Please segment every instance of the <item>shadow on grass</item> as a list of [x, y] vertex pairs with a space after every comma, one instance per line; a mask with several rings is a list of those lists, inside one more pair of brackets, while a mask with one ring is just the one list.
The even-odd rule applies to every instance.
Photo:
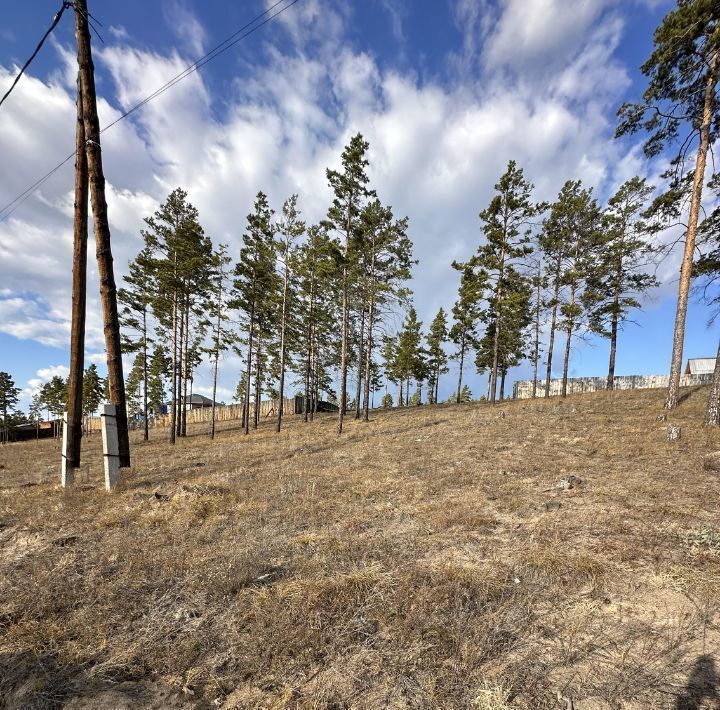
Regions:
[[706, 653], [697, 658], [692, 671], [682, 695], [678, 697], [675, 706], [675, 710], [698, 710], [703, 707], [709, 707], [704, 701], [713, 701], [712, 707], [720, 707], [720, 678], [716, 670], [714, 657]]
[[681, 404], [685, 402], [695, 395], [697, 392], [708, 387], [705, 385], [694, 385], [696, 386], [689, 387], [679, 396], [678, 400], [678, 404]]

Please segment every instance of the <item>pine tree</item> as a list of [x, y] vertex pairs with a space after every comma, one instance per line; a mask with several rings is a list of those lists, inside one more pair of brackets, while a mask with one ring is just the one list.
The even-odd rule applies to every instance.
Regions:
[[247, 226], [235, 273], [233, 306], [241, 311], [247, 332], [247, 338], [245, 399], [243, 409], [244, 432], [248, 435], [250, 426], [250, 402], [252, 378], [255, 377], [255, 403], [253, 419], [253, 427], [257, 429], [264, 359], [263, 343], [273, 319], [274, 296], [276, 292], [275, 252], [273, 214], [264, 192], [259, 192], [254, 203], [254, 210], [247, 218]]
[[185, 432], [187, 387], [189, 380], [188, 353], [190, 346], [191, 316], [197, 312], [202, 312], [207, 301], [214, 268], [212, 244], [200, 225], [197, 210], [187, 200], [187, 192], [177, 187], [151, 217], [145, 219], [148, 228], [141, 233], [152, 256], [152, 269], [155, 281], [152, 305], [153, 313], [171, 342], [171, 395], [172, 399], [170, 437], [171, 444]]
[[[55, 421], [60, 418], [64, 412], [67, 398], [67, 383], [61, 376], [55, 375], [49, 381], [42, 385], [40, 391], [40, 395], [43, 406]], [[54, 423], [54, 434], [56, 437], [59, 433], [57, 425], [57, 420]]]
[[533, 316], [533, 342], [530, 357], [533, 367], [533, 374], [532, 397], [534, 400], [537, 395], [538, 381], [538, 371], [541, 354], [541, 327], [542, 317], [546, 307], [545, 298], [544, 294], [547, 287], [547, 276], [545, 272], [542, 258], [539, 253], [535, 259], [533, 271], [530, 282], [533, 292], [532, 310]]
[[487, 279], [492, 292], [489, 298], [489, 312], [486, 319], [493, 323], [493, 339], [490, 372], [490, 401], [495, 402], [500, 358], [500, 343], [504, 326], [504, 312], [508, 296], [506, 285], [506, 273], [509, 268], [516, 268], [532, 251], [530, 244], [530, 223], [538, 215], [538, 206], [532, 203], [530, 198], [533, 185], [525, 179], [522, 168], [518, 168], [515, 161], [511, 159], [506, 171], [495, 186], [496, 193], [489, 205], [480, 215], [486, 242], [478, 248], [475, 265], [487, 274]]
[[[505, 380], [509, 369], [520, 364], [528, 353], [530, 345], [527, 330], [532, 322], [532, 312], [531, 308], [532, 292], [530, 280], [516, 271], [512, 265], [506, 265], [504, 279], [502, 319], [503, 324], [500, 336], [496, 334], [497, 311], [491, 309], [482, 314], [486, 321], [486, 331], [477, 344], [475, 364], [480, 374], [490, 370], [495, 362], [499, 371], [500, 400], [504, 400]], [[489, 378], [488, 387], [489, 396], [488, 400], [492, 401], [492, 380]]]
[[[643, 130], [650, 134], [645, 144], [645, 152], [648, 157], [655, 157], [671, 146], [679, 147], [670, 169], [663, 177], [669, 179], [669, 188], [655, 201], [654, 212], [672, 222], [679, 222], [688, 197], [690, 201], [680, 278], [668, 391], [665, 406], [671, 410], [678, 405], [685, 325], [697, 231], [702, 205], [702, 197], [708, 151], [720, 132], [717, 90], [720, 70], [720, 4], [715, 0], [678, 0], [677, 7], [667, 14], [655, 31], [653, 52], [641, 69], [649, 80], [641, 103], [624, 105], [619, 109], [620, 122], [617, 132], [619, 136]], [[685, 165], [689, 146], [697, 136], [699, 140], [694, 167], [686, 172]]]
[[244, 403], [245, 399], [246, 383], [246, 379], [245, 372], [241, 371], [239, 380], [236, 386], [235, 392], [233, 396], [233, 401], [240, 403]]
[[[364, 421], [369, 421], [370, 397], [372, 386], [373, 354], [376, 346], [375, 333], [377, 327], [382, 325], [390, 309], [407, 299], [407, 291], [402, 284], [409, 279], [412, 262], [412, 244], [407, 235], [408, 218], [394, 220], [391, 208], [382, 206], [378, 199], [369, 202], [361, 214], [359, 235], [357, 245], [361, 267], [359, 281], [362, 304], [360, 361], [358, 366], [357, 411], [358, 416], [362, 407]], [[363, 378], [365, 383], [364, 397], [361, 408], [360, 395], [360, 385]]]
[[313, 225], [308, 230], [306, 241], [301, 245], [296, 255], [295, 271], [297, 275], [297, 320], [304, 325], [304, 331], [297, 341], [297, 358], [303, 363], [302, 372], [304, 383], [304, 422], [311, 420], [317, 407], [318, 391], [322, 384], [329, 379], [323, 365], [321, 354], [322, 345], [330, 338], [330, 333], [333, 326], [332, 305], [337, 296], [334, 277], [340, 257], [339, 245], [331, 239], [324, 225]]
[[561, 233], [561, 238], [567, 239], [568, 253], [562, 276], [562, 285], [566, 287], [566, 299], [560, 303], [561, 320], [557, 326], [566, 333], [565, 351], [563, 364], [562, 397], [566, 396], [572, 338], [577, 336], [586, 323], [587, 310], [584, 306], [584, 292], [597, 267], [597, 251], [600, 240], [600, 210], [589, 189], [576, 191], [574, 200], [562, 206], [568, 211], [555, 214], [560, 217], [560, 222], [566, 231]]
[[143, 396], [143, 384], [145, 368], [144, 358], [142, 353], [138, 353], [134, 359], [125, 383], [128, 412], [134, 423], [142, 410]]
[[172, 361], [166, 348], [156, 344], [151, 355], [148, 370], [148, 397], [149, 407], [155, 416], [159, 415], [163, 410], [163, 406], [165, 402], [165, 382], [170, 378], [172, 370]]
[[387, 335], [383, 337], [381, 349], [381, 356], [383, 363], [383, 371], [385, 382], [385, 397], [388, 397], [388, 387], [389, 383], [398, 384], [400, 388], [397, 406], [403, 407], [402, 386], [402, 381], [397, 372], [397, 361], [398, 357], [397, 353], [398, 347], [399, 335], [397, 333], [391, 336]]
[[[693, 275], [700, 280], [702, 300], [713, 309], [707, 326], [712, 325], [720, 314], [720, 293], [717, 288], [720, 277], [720, 207], [716, 207], [714, 211], [701, 224], [700, 232], [704, 248], [704, 252], [693, 266]], [[720, 344], [716, 356], [714, 372], [707, 405], [704, 423], [710, 426], [720, 426]], [[720, 175], [710, 184], [720, 193]]]
[[85, 419], [85, 431], [89, 433], [88, 419], [97, 411], [103, 398], [103, 379], [99, 376], [96, 365], [93, 362], [84, 372], [82, 389], [83, 401], [83, 415]]
[[448, 372], [447, 364], [448, 358], [443, 346], [448, 340], [448, 332], [447, 317], [444, 310], [440, 308], [430, 326], [426, 339], [429, 372], [428, 393], [428, 402], [434, 404], [439, 402], [439, 385], [440, 375]]
[[423, 350], [421, 346], [422, 338], [422, 322], [418, 320], [417, 314], [414, 307], [410, 307], [402, 327], [398, 335], [394, 369], [401, 382], [405, 382], [406, 403], [409, 407], [410, 401], [410, 379], [415, 379], [419, 389], [426, 373], [426, 363]]
[[547, 263], [548, 275], [552, 296], [548, 305], [551, 312], [550, 332], [547, 353], [547, 368], [545, 388], [545, 397], [549, 396], [555, 335], [558, 328], [567, 334], [563, 369], [563, 397], [566, 393], [569, 362], [572, 339], [582, 324], [581, 317], [584, 313], [581, 296], [593, 268], [600, 236], [599, 229], [600, 211], [591, 189], [583, 190], [581, 181], [567, 181], [561, 190], [557, 200], [551, 207], [549, 216], [545, 221], [540, 241]]
[[276, 432], [280, 433], [282, 420], [289, 336], [293, 330], [291, 312], [296, 311], [291, 305], [295, 294], [294, 289], [297, 240], [305, 233], [305, 224], [300, 218], [300, 212], [297, 207], [297, 195], [292, 195], [283, 205], [282, 217], [277, 230], [278, 238], [277, 253], [279, 268], [279, 279], [282, 283], [279, 331], [279, 360], [278, 409], [276, 423]]
[[478, 338], [477, 327], [481, 312], [481, 303], [486, 285], [486, 275], [481, 271], [477, 271], [474, 267], [474, 260], [464, 263], [453, 262], [452, 267], [461, 273], [458, 300], [452, 308], [453, 322], [449, 332], [450, 339], [458, 349], [455, 357], [459, 363], [458, 383], [456, 393], [456, 402], [461, 402], [464, 363], [469, 350], [477, 348]]
[[[149, 437], [147, 412], [148, 408], [148, 350], [150, 342], [148, 320], [153, 299], [157, 297], [155, 290], [155, 272], [153, 256], [149, 247], [145, 246], [134, 260], [129, 265], [129, 273], [123, 277], [128, 287], [119, 289], [118, 300], [121, 306], [119, 317], [121, 326], [132, 333], [136, 337], [124, 337], [122, 344], [124, 353], [139, 352], [138, 366], [142, 384], [142, 406], [144, 425], [143, 430], [145, 442]], [[132, 395], [127, 395], [129, 401]], [[137, 406], [137, 402], [132, 406]]]
[[42, 419], [42, 411], [44, 406], [43, 404], [41, 392], [37, 392], [32, 396], [28, 414], [30, 421], [36, 425], [36, 438], [39, 438], [39, 424]]
[[20, 389], [15, 386], [15, 382], [10, 374], [6, 372], [0, 372], [0, 414], [2, 414], [3, 437], [6, 443], [9, 439], [9, 433], [11, 412], [19, 400]]
[[645, 238], [650, 232], [649, 224], [641, 216], [646, 202], [653, 190], [644, 179], [634, 177], [623, 184], [608, 202], [608, 206], [603, 216], [603, 230], [596, 266], [589, 275], [588, 286], [584, 299], [588, 311], [591, 330], [611, 339], [607, 383], [607, 389], [613, 389], [617, 346], [618, 330], [629, 317], [629, 311], [642, 307], [638, 298], [651, 288], [659, 285], [657, 279], [642, 270], [648, 267], [659, 251]]
[[229, 292], [230, 274], [228, 270], [231, 259], [228, 254], [226, 245], [221, 244], [213, 256], [214, 262], [214, 271], [210, 288], [211, 296], [208, 302], [208, 317], [213, 323], [212, 345], [210, 349], [205, 351], [211, 355], [213, 366], [213, 373], [210, 438], [214, 440], [216, 428], [216, 402], [218, 373], [220, 356], [235, 342], [235, 335], [233, 331], [225, 326], [229, 300]]
[[338, 433], [342, 433], [345, 413], [347, 405], [346, 396], [349, 355], [350, 287], [351, 276], [356, 272], [357, 265], [351, 257], [355, 254], [352, 243], [357, 233], [358, 222], [366, 199], [373, 194], [367, 188], [368, 179], [366, 169], [369, 163], [366, 156], [369, 145], [359, 133], [352, 137], [341, 156], [342, 171], [327, 169], [326, 174], [328, 182], [334, 194], [333, 202], [328, 210], [327, 219], [329, 225], [340, 235], [342, 242], [342, 257], [340, 261], [341, 316], [340, 351], [340, 383]]

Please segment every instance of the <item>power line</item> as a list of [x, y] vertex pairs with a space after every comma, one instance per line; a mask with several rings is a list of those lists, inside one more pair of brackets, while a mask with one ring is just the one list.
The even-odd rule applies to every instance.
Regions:
[[54, 17], [52, 23], [39, 42], [31, 56], [22, 67], [9, 89], [0, 100], [0, 107], [12, 92], [22, 76], [39, 52], [48, 36], [49, 36], [58, 24], [64, 12], [72, 4], [68, 0], [64, 0], [60, 8]]
[[[152, 93], [126, 111], [113, 121], [101, 129], [103, 133], [141, 108], [184, 79], [265, 25], [296, 4], [300, 0], [293, 0], [273, 14], [269, 14], [286, 0], [277, 0], [273, 5], [240, 28], [218, 45], [186, 68]], [[0, 209], [0, 223], [6, 221], [15, 210], [66, 163], [76, 156], [74, 150], [60, 163], [30, 186], [13, 200]], [[258, 23], [264, 17], [263, 21]]]

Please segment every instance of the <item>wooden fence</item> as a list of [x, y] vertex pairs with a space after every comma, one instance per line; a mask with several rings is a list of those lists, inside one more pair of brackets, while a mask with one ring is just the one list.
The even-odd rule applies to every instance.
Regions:
[[[217, 405], [215, 411], [216, 422], [242, 419], [243, 405]], [[202, 423], [211, 421], [212, 411], [211, 407], [187, 410], [187, 423]], [[284, 398], [283, 403], [283, 411], [285, 415], [302, 414], [304, 400], [301, 396], [293, 398]], [[277, 415], [278, 400], [264, 400], [260, 402], [259, 414], [260, 420]], [[155, 417], [154, 426], [165, 427], [170, 425], [171, 415]], [[250, 417], [252, 422], [255, 409], [254, 405], [251, 401], [250, 410]]]
[[[243, 405], [239, 404], [232, 405], [217, 405], [215, 411], [215, 422], [242, 420]], [[283, 415], [303, 414], [305, 401], [304, 396], [297, 396], [293, 398], [284, 398], [283, 403]], [[187, 410], [187, 423], [203, 423], [211, 421], [212, 411], [211, 407]], [[260, 404], [259, 416], [261, 420], [276, 416], [278, 400], [262, 400]], [[150, 418], [149, 427], [169, 427], [171, 419], [170, 415], [161, 415]], [[100, 417], [90, 417], [86, 419], [85, 432], [101, 431]], [[337, 412], [337, 406], [320, 400], [317, 404], [317, 411], [324, 412]], [[142, 417], [135, 419], [129, 417], [129, 426], [131, 430], [142, 429], [143, 425]], [[251, 422], [254, 412], [254, 403], [250, 402], [250, 412]]]

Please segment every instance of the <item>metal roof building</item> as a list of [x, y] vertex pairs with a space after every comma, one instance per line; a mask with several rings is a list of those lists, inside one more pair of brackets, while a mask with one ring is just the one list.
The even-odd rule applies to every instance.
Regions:
[[685, 371], [686, 376], [687, 375], [713, 374], [715, 366], [715, 358], [691, 358], [693, 359], [688, 359]]

